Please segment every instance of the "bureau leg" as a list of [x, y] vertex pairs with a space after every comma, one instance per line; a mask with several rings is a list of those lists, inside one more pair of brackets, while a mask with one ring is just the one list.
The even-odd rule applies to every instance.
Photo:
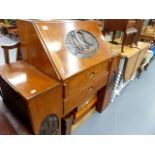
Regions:
[[112, 92], [108, 90], [108, 86], [104, 87], [98, 92], [98, 98], [96, 106], [96, 110], [100, 113], [109, 105], [111, 97]]
[[114, 56], [111, 62], [110, 69], [110, 71], [107, 85], [100, 90], [99, 90], [98, 94], [98, 98], [96, 106], [96, 110], [101, 113], [105, 108], [109, 105], [111, 97], [112, 97], [112, 93], [114, 88], [115, 81], [118, 70], [118, 68], [120, 60], [120, 55], [116, 55], [118, 56]]
[[70, 135], [71, 134], [71, 130], [74, 118], [74, 114], [71, 113], [66, 116], [67, 117], [62, 118], [61, 123], [61, 131], [62, 133], [60, 134], [65, 135]]

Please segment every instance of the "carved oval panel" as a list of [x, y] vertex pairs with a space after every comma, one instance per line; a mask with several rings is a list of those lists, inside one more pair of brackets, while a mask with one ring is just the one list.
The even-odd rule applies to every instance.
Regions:
[[55, 114], [51, 114], [49, 115], [45, 118], [41, 124], [40, 129], [40, 130], [39, 134], [42, 135], [54, 135], [58, 134], [59, 126], [59, 122], [58, 118]]
[[65, 48], [72, 54], [76, 56], [81, 58], [85, 57], [89, 57], [95, 54], [97, 51], [99, 47], [99, 45], [96, 39], [91, 33], [84, 30], [73, 30], [75, 31], [70, 31], [65, 37]]

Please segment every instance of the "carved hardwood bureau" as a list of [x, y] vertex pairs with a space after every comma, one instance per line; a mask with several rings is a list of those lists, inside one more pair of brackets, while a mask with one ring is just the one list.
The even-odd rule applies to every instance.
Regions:
[[15, 111], [18, 115], [32, 131], [33, 134], [70, 134], [70, 126], [73, 124], [67, 125], [65, 118], [74, 118], [71, 112], [88, 99], [94, 94], [97, 94], [97, 101], [95, 105], [98, 112], [102, 112], [108, 105], [113, 87], [113, 82], [115, 74], [117, 71], [120, 58], [120, 54], [115, 54], [110, 51], [105, 43], [103, 35], [99, 29], [96, 21], [83, 21], [59, 20], [47, 21], [25, 20], [18, 20], [17, 23], [19, 33], [22, 57], [21, 61], [16, 62], [6, 65], [0, 67], [0, 85], [4, 103], [10, 108]]

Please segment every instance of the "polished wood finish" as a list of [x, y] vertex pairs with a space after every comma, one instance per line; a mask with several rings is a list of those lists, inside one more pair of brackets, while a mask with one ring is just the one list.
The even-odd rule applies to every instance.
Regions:
[[41, 123], [43, 120], [43, 119], [47, 117], [47, 115], [55, 113], [57, 117], [58, 115], [59, 123], [59, 130], [58, 134], [61, 134], [61, 126], [62, 108], [62, 87], [60, 86], [58, 86], [54, 88], [41, 95], [38, 96], [31, 100], [30, 99], [29, 105], [30, 117], [33, 129], [34, 129], [34, 133], [37, 134], [39, 133]]
[[59, 119], [59, 127], [60, 125], [59, 132], [60, 135], [61, 131], [61, 123], [60, 123], [62, 112], [62, 87], [60, 83], [44, 74], [31, 65], [21, 61], [18, 62], [6, 65], [0, 67], [1, 79], [1, 83], [2, 95], [4, 99], [9, 106], [15, 106], [12, 108], [16, 108], [18, 113], [23, 117], [25, 117], [29, 124], [31, 124], [32, 129], [35, 134], [39, 134], [40, 126], [43, 120], [48, 114], [52, 114], [53, 113], [57, 115]]
[[72, 110], [87, 100], [88, 98], [107, 84], [108, 76], [108, 74], [103, 74], [105, 75], [102, 75], [88, 84], [85, 85], [78, 91], [73, 95], [69, 97], [64, 99], [64, 115], [68, 113], [68, 112]]
[[49, 77], [41, 72], [31, 65], [22, 61], [19, 61], [14, 63], [2, 66], [0, 66], [0, 73], [4, 74], [3, 75], [2, 77], [6, 77], [5, 78], [15, 90], [21, 94], [26, 100], [28, 100], [34, 97], [39, 95], [39, 94], [43, 93], [48, 90], [59, 85], [59, 82]]
[[[53, 71], [55, 71], [55, 75], [58, 75], [57, 79], [60, 78], [63, 80], [64, 91], [63, 93], [65, 98], [64, 101], [64, 116], [71, 110], [81, 103], [84, 100], [78, 101], [81, 99], [76, 99], [76, 103], [70, 102], [68, 105], [68, 101], [77, 91], [79, 92], [84, 89], [85, 83], [89, 83], [91, 82], [100, 75], [105, 73], [109, 71], [109, 61], [112, 56], [112, 54], [108, 49], [106, 45], [103, 37], [99, 30], [98, 25], [96, 21], [49, 21], [45, 22], [39, 21], [23, 21], [21, 20], [16, 22], [19, 26], [19, 33], [21, 30], [21, 44], [27, 43], [24, 33], [27, 31], [22, 29], [24, 24], [29, 28], [29, 32], [31, 30], [33, 35], [33, 31], [36, 30], [40, 39], [40, 44], [37, 40], [36, 34], [32, 36], [26, 36], [29, 40], [33, 39], [33, 48], [35, 46], [34, 41], [37, 41], [36, 46], [33, 50], [35, 53], [34, 49], [38, 49], [36, 56], [37, 61], [42, 58], [43, 59], [45, 56], [49, 58], [50, 61], [53, 65]], [[71, 54], [65, 49], [64, 40], [66, 34], [72, 30], [80, 28], [84, 30], [89, 31], [95, 36], [99, 44], [99, 49], [97, 53], [93, 56], [88, 58], [79, 58]], [[31, 63], [32, 52], [31, 51], [31, 42], [24, 50], [26, 54], [25, 58], [28, 57], [25, 60]], [[42, 44], [46, 51], [43, 56], [42, 51], [38, 47], [38, 42], [40, 47]], [[32, 64], [36, 66], [41, 63], [35, 61], [38, 64]], [[51, 68], [50, 66], [46, 66], [46, 68]], [[41, 71], [44, 67], [41, 66]], [[102, 85], [103, 86], [106, 84]], [[42, 57], [41, 56], [42, 53]]]
[[76, 75], [71, 78], [68, 78], [68, 79], [64, 81], [64, 86], [65, 92], [64, 97], [67, 97], [77, 92], [80, 88], [81, 87], [83, 87], [86, 83], [90, 83], [91, 82], [95, 79], [102, 75], [107, 74], [109, 70], [109, 61], [105, 61], [103, 62], [98, 64], [88, 69], [87, 70]]
[[32, 21], [21, 20], [17, 20], [17, 24], [18, 28], [20, 41], [22, 58], [24, 60], [30, 64], [34, 66], [43, 72], [47, 74], [56, 79], [60, 79], [56, 72], [56, 70], [54, 66], [55, 65], [51, 63], [49, 55], [47, 51], [46, 52], [46, 48], [43, 43], [41, 37], [37, 32], [37, 31], [34, 26]]
[[[65, 80], [74, 75], [86, 70], [93, 66], [98, 64], [111, 58], [112, 55], [108, 48], [105, 46], [104, 42], [105, 42], [103, 37], [98, 27], [98, 25], [96, 21], [70, 21], [64, 22], [66, 21], [46, 22], [38, 22], [38, 21], [34, 23], [34, 24], [39, 33], [42, 37], [43, 42], [45, 47], [46, 47], [51, 60], [52, 61], [53, 61], [62, 79]], [[99, 49], [98, 50], [93, 56], [86, 58], [80, 58], [73, 55], [65, 49], [64, 40], [66, 34], [75, 29], [80, 29], [85, 30], [89, 32], [94, 35], [97, 40], [99, 45]]]
[[[83, 21], [59, 20], [47, 21], [25, 20], [18, 20], [17, 23], [19, 32], [21, 52], [23, 60], [16, 63], [3, 66], [0, 69], [2, 94], [5, 102], [11, 103], [16, 110], [21, 111], [19, 113], [25, 117], [30, 124], [31, 127], [34, 134], [39, 134], [40, 125], [47, 115], [55, 113], [59, 120], [59, 134], [62, 126], [62, 133], [70, 133], [71, 129], [70, 125], [73, 119], [71, 115], [72, 111], [77, 108], [77, 107], [99, 91], [101, 95], [98, 96], [97, 105], [97, 109], [100, 113], [109, 102], [110, 96], [112, 91], [109, 87], [109, 81], [113, 76], [112, 72], [114, 69], [114, 65], [118, 66], [118, 64], [114, 63], [116, 58], [118, 60], [119, 55], [114, 55], [109, 49], [100, 30], [96, 21]], [[96, 53], [90, 57], [80, 58], [70, 53], [65, 47], [64, 40], [67, 33], [73, 30], [79, 29], [87, 31], [96, 37], [99, 47]], [[69, 123], [64, 119], [69, 116]], [[19, 100], [15, 101], [18, 96]], [[7, 91], [11, 92], [8, 95]], [[65, 123], [63, 124], [63, 119]]]

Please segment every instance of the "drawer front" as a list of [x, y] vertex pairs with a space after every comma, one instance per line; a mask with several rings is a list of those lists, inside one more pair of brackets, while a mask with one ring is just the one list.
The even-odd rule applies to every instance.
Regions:
[[92, 95], [107, 84], [108, 77], [108, 73], [105, 74], [100, 76], [99, 77], [88, 84], [80, 89], [73, 95], [65, 99], [64, 100], [64, 115], [65, 115], [70, 112], [75, 108], [84, 102]]
[[64, 83], [64, 96], [65, 98], [75, 93], [79, 90], [79, 88], [84, 86], [85, 84], [90, 82], [97, 78], [99, 76], [104, 74], [108, 72], [109, 66], [109, 61], [105, 62], [103, 62], [86, 70], [86, 71], [80, 73], [74, 76], [69, 79], [67, 79]]

